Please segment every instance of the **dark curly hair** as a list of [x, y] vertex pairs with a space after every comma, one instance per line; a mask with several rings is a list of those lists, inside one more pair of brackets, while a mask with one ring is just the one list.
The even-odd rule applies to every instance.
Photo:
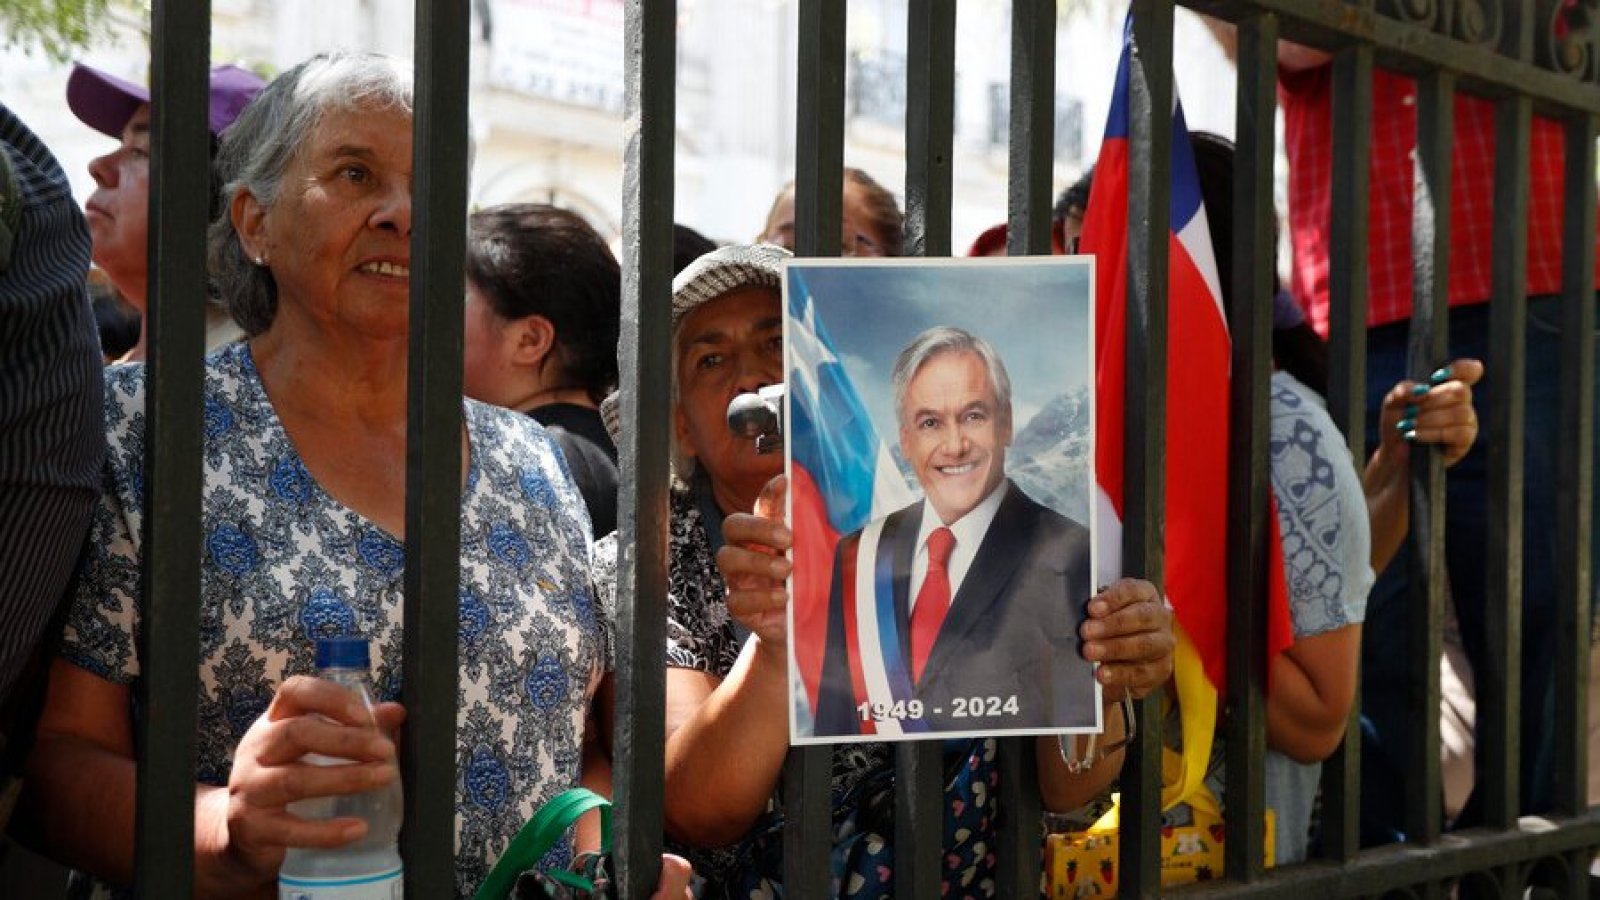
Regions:
[[555, 330], [555, 355], [563, 387], [580, 387], [596, 404], [615, 388], [618, 380], [617, 348], [620, 330], [621, 276], [620, 266], [604, 240], [583, 218], [567, 210], [544, 204], [509, 204], [490, 208], [471, 215], [465, 266], [467, 278], [500, 317], [510, 320], [539, 314], [550, 321]]

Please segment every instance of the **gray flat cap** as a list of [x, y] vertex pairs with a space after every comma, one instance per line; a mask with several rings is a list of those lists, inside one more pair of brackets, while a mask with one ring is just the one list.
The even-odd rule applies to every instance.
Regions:
[[[687, 315], [704, 303], [735, 291], [755, 287], [765, 287], [781, 294], [784, 264], [794, 255], [778, 245], [761, 243], [752, 245], [727, 245], [703, 255], [684, 268], [673, 280], [672, 322], [674, 334]], [[603, 421], [614, 442], [621, 442], [621, 393], [614, 391], [601, 402], [600, 410]]]

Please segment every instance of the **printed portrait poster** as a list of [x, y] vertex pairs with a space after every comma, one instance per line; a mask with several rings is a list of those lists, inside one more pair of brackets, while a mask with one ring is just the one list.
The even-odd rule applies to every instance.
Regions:
[[795, 744], [1102, 731], [1100, 688], [1079, 648], [1078, 628], [1096, 581], [1091, 538], [1095, 517], [1093, 260], [1087, 256], [1008, 259], [795, 260], [787, 266], [784, 288], [786, 365], [785, 444], [794, 563], [789, 610], [791, 738]]

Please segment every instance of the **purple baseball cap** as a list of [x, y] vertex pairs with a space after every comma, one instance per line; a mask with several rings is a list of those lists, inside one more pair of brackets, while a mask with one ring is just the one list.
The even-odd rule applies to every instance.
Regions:
[[[72, 112], [83, 122], [101, 133], [120, 139], [124, 127], [140, 106], [150, 102], [149, 89], [80, 63], [75, 63], [67, 87], [67, 101]], [[222, 65], [211, 68], [208, 123], [210, 132], [216, 136], [226, 129], [267, 82], [248, 70], [232, 65]]]

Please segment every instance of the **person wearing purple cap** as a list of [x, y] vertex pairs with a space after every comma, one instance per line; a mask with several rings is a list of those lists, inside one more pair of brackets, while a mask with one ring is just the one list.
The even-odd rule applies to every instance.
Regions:
[[[77, 117], [92, 128], [120, 141], [120, 147], [93, 160], [88, 168], [97, 186], [84, 209], [93, 243], [93, 262], [102, 269], [125, 299], [143, 315], [148, 304], [148, 220], [151, 93], [146, 88], [81, 63], [76, 64], [67, 85], [67, 103]], [[231, 64], [211, 69], [208, 119], [214, 159], [218, 138], [266, 82], [253, 73]], [[218, 304], [207, 305], [207, 349], [237, 339], [242, 333]], [[119, 361], [136, 362], [145, 359], [146, 337], [142, 326], [138, 342]]]

